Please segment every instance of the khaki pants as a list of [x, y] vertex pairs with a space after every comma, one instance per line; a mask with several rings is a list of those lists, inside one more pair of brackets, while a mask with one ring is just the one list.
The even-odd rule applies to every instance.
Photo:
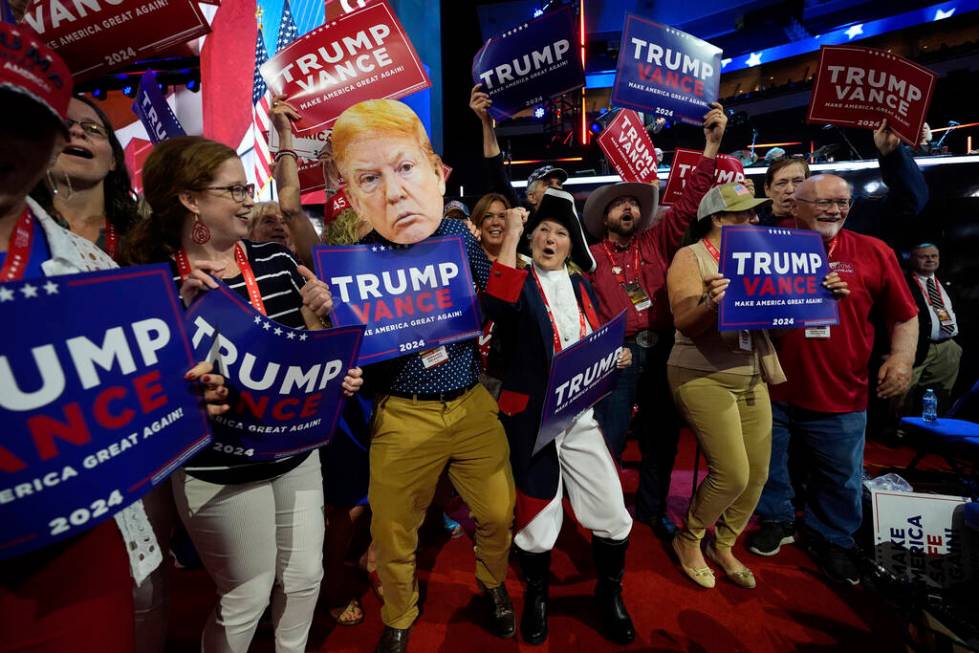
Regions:
[[771, 452], [772, 414], [767, 385], [759, 376], [746, 376], [721, 372], [709, 373], [668, 365], [668, 379], [677, 405], [695, 431], [700, 445], [708, 461], [709, 473], [698, 488], [687, 517], [686, 526], [680, 536], [697, 543], [703, 538], [707, 527], [716, 522], [715, 537], [717, 547], [732, 547], [753, 513], [767, 479]]
[[507, 571], [515, 493], [505, 433], [497, 417], [497, 404], [481, 384], [460, 397], [450, 402], [420, 401], [388, 396], [378, 401], [370, 449], [370, 471], [369, 502], [373, 513], [371, 530], [377, 553], [377, 570], [384, 589], [383, 623], [401, 629], [411, 626], [418, 614], [418, 588], [415, 576], [415, 563], [418, 533], [442, 471], [448, 465], [449, 478], [470, 509], [476, 528], [476, 577], [484, 587], [493, 588], [504, 582]]
[[939, 399], [938, 414], [944, 414], [951, 406], [950, 397], [958, 375], [962, 349], [952, 338], [940, 342], [930, 342], [926, 356], [922, 364], [913, 368], [908, 392], [901, 396], [891, 400], [891, 413], [894, 424], [899, 424], [901, 417], [911, 414], [917, 407], [920, 411], [918, 400], [927, 388], [935, 389]]

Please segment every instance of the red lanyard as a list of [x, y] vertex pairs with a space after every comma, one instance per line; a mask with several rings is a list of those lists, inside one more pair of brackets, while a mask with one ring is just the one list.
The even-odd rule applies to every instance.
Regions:
[[[267, 315], [263, 300], [253, 271], [245, 253], [240, 244], [236, 244], [234, 253], [236, 262], [241, 272], [248, 294], [250, 304], [263, 315]], [[178, 272], [183, 280], [191, 273], [191, 267], [185, 251], [181, 249], [176, 252], [174, 256], [178, 267]]]
[[716, 247], [705, 237], [702, 241], [705, 247], [716, 262], [719, 264], [720, 254]]
[[23, 278], [27, 268], [33, 241], [33, 222], [29, 210], [25, 209], [16, 224], [9, 238], [6, 258], [0, 272], [0, 281], [17, 281]]
[[[555, 353], [562, 350], [561, 340], [553, 313], [535, 268], [532, 268], [532, 273], [545, 306], [548, 317], [552, 327], [554, 350]], [[584, 338], [587, 334], [587, 328], [583, 312], [579, 308], [578, 312], [580, 331], [580, 338]]]
[[827, 259], [832, 260], [835, 251], [839, 243], [837, 234], [828, 244], [827, 249]]
[[104, 234], [105, 249], [110, 258], [115, 259], [116, 257], [118, 242], [118, 234], [116, 229], [107, 219]]
[[[609, 241], [602, 241], [602, 245], [607, 255], [612, 266], [612, 271], [615, 276], [617, 283], [624, 285], [629, 282], [627, 278], [623, 273], [624, 271], [622, 267], [618, 266], [614, 257], [612, 248], [609, 245]], [[638, 279], [640, 267], [639, 246], [630, 246], [633, 253], [633, 263], [632, 272]]]

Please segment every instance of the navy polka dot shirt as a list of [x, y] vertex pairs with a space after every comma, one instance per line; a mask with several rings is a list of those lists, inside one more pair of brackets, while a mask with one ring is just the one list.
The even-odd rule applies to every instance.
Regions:
[[[374, 393], [381, 394], [395, 392], [401, 394], [431, 394], [447, 392], [471, 386], [477, 382], [480, 369], [477, 338], [447, 344], [448, 361], [440, 365], [426, 369], [423, 364], [420, 355], [414, 353], [365, 367], [364, 372], [365, 382]], [[445, 217], [431, 237], [437, 237], [457, 235], [463, 238], [473, 277], [479, 291], [484, 289], [488, 280], [491, 264], [483, 249], [462, 221]], [[361, 242], [367, 244], [380, 244], [396, 246], [372, 231]]]

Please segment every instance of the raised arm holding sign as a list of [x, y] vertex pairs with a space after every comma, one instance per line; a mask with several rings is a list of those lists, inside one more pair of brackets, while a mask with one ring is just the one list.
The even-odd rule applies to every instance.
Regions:
[[390, 6], [379, 0], [361, 9], [349, 13], [302, 36], [260, 67], [260, 71], [268, 86], [274, 92], [285, 96], [303, 115], [296, 123], [297, 132], [304, 135], [315, 134], [330, 126], [345, 109], [361, 101], [376, 98], [396, 99], [430, 86], [430, 82], [407, 35]]
[[474, 58], [472, 68], [473, 82], [481, 85], [492, 101], [489, 112], [495, 119], [506, 119], [528, 107], [548, 99], [582, 87], [586, 83], [577, 45], [578, 41], [574, 13], [570, 7], [563, 7], [489, 38]]

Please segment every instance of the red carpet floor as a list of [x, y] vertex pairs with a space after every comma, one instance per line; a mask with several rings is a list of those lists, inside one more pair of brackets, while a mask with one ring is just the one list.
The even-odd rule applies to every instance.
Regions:
[[[601, 650], [781, 653], [789, 651], [901, 651], [904, 625], [877, 594], [863, 588], [835, 585], [827, 582], [807, 556], [796, 546], [786, 546], [775, 558], [760, 558], [739, 547], [738, 556], [754, 570], [759, 584], [755, 591], [741, 589], [719, 577], [716, 589], [702, 590], [681, 574], [664, 545], [644, 526], [637, 524], [632, 535], [623, 594], [637, 627], [637, 640], [626, 649], [604, 640], [594, 628], [591, 594], [594, 583], [588, 534], [568, 519], [553, 558], [550, 638], [544, 646], [531, 647], [517, 639], [498, 640], [480, 626], [481, 604], [476, 602], [471, 537], [450, 540], [436, 532], [419, 551], [418, 567], [423, 596], [422, 616], [413, 629], [409, 650], [416, 652], [464, 652], [549, 651], [594, 653]], [[169, 635], [169, 651], [197, 651], [201, 627], [216, 598], [206, 572], [179, 570], [174, 573], [174, 592]], [[309, 639], [309, 651], [372, 651], [382, 628], [378, 602], [359, 574], [353, 572], [367, 617], [358, 627], [335, 627], [322, 601]], [[671, 489], [670, 512], [678, 521], [685, 513], [693, 467], [693, 437], [684, 435]], [[907, 463], [911, 453], [868, 444], [867, 464], [888, 465]], [[274, 651], [270, 625], [262, 625], [251, 650], [261, 652]], [[514, 563], [507, 584], [519, 616], [522, 605], [522, 590]], [[639, 456], [630, 443], [625, 478], [627, 501], [632, 501], [637, 475], [627, 467]]]

